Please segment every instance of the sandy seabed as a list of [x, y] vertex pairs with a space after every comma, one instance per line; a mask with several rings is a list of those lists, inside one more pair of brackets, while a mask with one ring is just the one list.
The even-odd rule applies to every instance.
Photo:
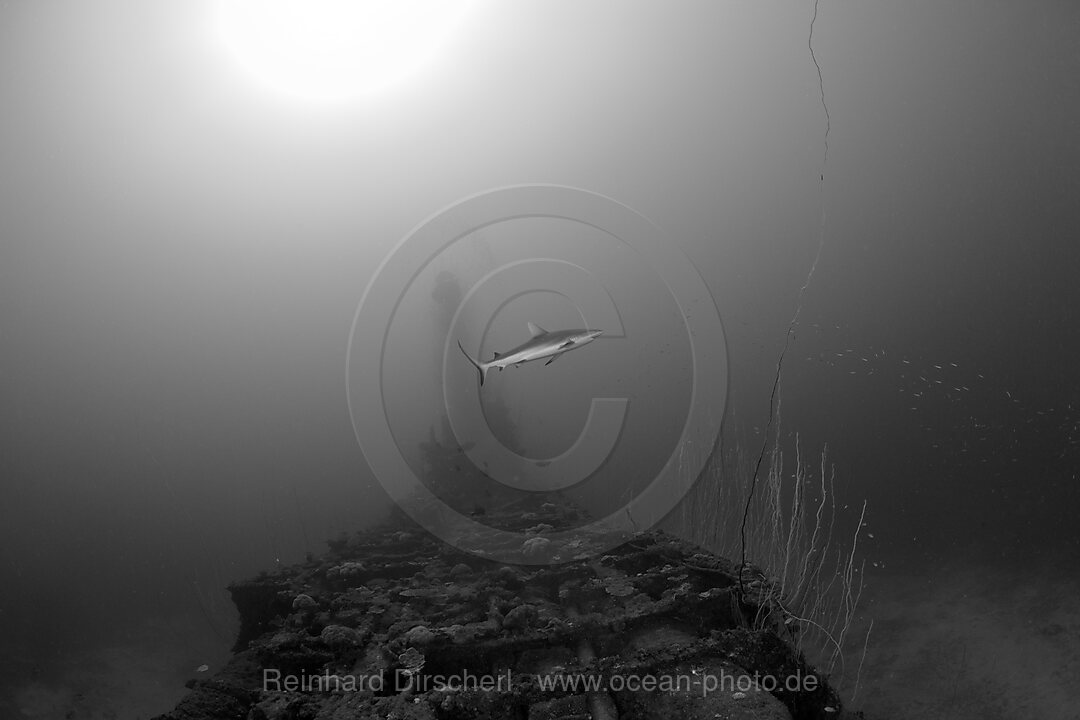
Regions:
[[[34, 658], [25, 653], [3, 658], [4, 674], [0, 689], [0, 717], [16, 720], [144, 720], [171, 709], [188, 691], [184, 684], [189, 679], [209, 674], [229, 659], [229, 646], [210, 629], [202, 617], [171, 617], [141, 620], [113, 633], [108, 643], [95, 646], [65, 649]], [[200, 673], [199, 668], [207, 664], [207, 669]]]
[[[863, 709], [868, 720], [991, 720], [1023, 717], [1059, 720], [1080, 720], [1080, 614], [1080, 577], [1048, 563], [1009, 564], [967, 563], [961, 560], [933, 567], [922, 574], [888, 574], [888, 569], [868, 575], [863, 601], [864, 615], [874, 619], [855, 707]], [[853, 633], [865, 633], [865, 620]]]

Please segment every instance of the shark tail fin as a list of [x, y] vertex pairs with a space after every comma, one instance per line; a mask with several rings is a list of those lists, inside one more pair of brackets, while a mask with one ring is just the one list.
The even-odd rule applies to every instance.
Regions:
[[459, 340], [458, 342], [459, 348], [470, 363], [475, 367], [479, 374], [479, 381], [481, 388], [483, 385], [485, 380], [488, 367], [480, 364], [474, 358], [470, 356], [461, 344]]

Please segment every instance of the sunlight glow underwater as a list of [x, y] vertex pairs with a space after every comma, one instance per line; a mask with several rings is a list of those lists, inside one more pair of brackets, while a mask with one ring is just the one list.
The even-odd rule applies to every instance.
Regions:
[[469, 0], [222, 0], [218, 7], [216, 28], [222, 41], [241, 66], [264, 86], [298, 99], [321, 102], [342, 100], [397, 84], [430, 63], [461, 24], [473, 3]]

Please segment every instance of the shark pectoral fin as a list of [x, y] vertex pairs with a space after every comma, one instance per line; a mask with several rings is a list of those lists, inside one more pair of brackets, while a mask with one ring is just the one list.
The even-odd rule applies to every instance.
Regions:
[[532, 337], [536, 337], [547, 334], [547, 331], [541, 327], [531, 322], [528, 322], [528, 329]]
[[549, 365], [564, 354], [564, 353], [560, 352], [552, 356], [545, 364], [545, 366]]

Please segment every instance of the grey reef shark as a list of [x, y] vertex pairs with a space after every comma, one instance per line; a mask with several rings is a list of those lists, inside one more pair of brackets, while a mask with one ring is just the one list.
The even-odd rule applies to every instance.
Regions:
[[458, 340], [458, 345], [464, 355], [479, 373], [481, 388], [483, 385], [488, 371], [493, 368], [503, 369], [510, 366], [518, 367], [525, 363], [549, 357], [546, 366], [567, 352], [582, 347], [599, 337], [603, 331], [586, 329], [575, 329], [555, 331], [548, 331], [529, 321], [528, 326], [531, 337], [528, 341], [504, 353], [495, 352], [493, 359], [487, 362], [480, 362], [469, 355]]

